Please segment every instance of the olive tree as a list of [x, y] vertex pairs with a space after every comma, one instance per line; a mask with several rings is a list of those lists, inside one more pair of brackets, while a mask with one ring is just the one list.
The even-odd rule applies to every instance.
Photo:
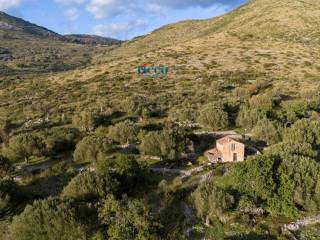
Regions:
[[160, 157], [164, 159], [176, 160], [181, 152], [185, 151], [185, 140], [183, 136], [181, 136], [176, 132], [172, 130], [164, 130], [162, 131], [158, 131], [150, 132], [145, 135], [141, 143], [140, 148], [141, 152], [146, 155], [151, 155]]
[[80, 162], [96, 162], [100, 154], [101, 155], [106, 155], [110, 153], [112, 151], [113, 147], [113, 143], [110, 139], [103, 137], [93, 135], [83, 138], [76, 146], [76, 148], [73, 155], [75, 161]]
[[8, 144], [7, 153], [9, 157], [10, 158], [16, 161], [24, 160], [28, 162], [30, 157], [33, 156], [39, 157], [44, 155], [45, 153], [46, 147], [44, 142], [43, 139], [33, 134], [28, 133], [24, 134], [17, 135], [11, 138], [10, 139]]
[[198, 122], [204, 126], [210, 129], [215, 131], [217, 130], [221, 130], [227, 128], [229, 124], [228, 115], [223, 109], [222, 105], [213, 103], [215, 104], [209, 104], [204, 107], [200, 112], [200, 114], [198, 118]]
[[119, 123], [109, 128], [109, 134], [108, 136], [115, 141], [121, 144], [127, 144], [135, 142], [137, 139], [137, 135], [139, 131], [139, 128], [132, 122], [127, 120]]
[[35, 201], [32, 205], [28, 205], [21, 214], [13, 218], [13, 220], [9, 228], [7, 239], [10, 240], [52, 240], [56, 239], [67, 240], [84, 240], [89, 238], [90, 234], [90, 230], [84, 219], [86, 219], [81, 214], [80, 209], [75, 206], [72, 201], [56, 199], [49, 198], [51, 199]]
[[86, 131], [92, 131], [97, 127], [100, 122], [101, 118], [99, 114], [94, 111], [83, 111], [78, 114], [73, 116], [72, 121], [73, 124], [81, 130]]
[[109, 195], [105, 200], [102, 207], [99, 210], [99, 216], [101, 220], [107, 228], [106, 230], [107, 234], [107, 239], [118, 240], [126, 239], [139, 240], [148, 239], [152, 240], [158, 239], [158, 232], [160, 228], [160, 225], [155, 217], [145, 203], [140, 200], [132, 200], [125, 198], [121, 200], [117, 200], [113, 195]]
[[90, 201], [100, 199], [98, 198], [103, 198], [109, 194], [117, 193], [118, 183], [111, 175], [106, 173], [102, 175], [103, 174], [97, 174], [89, 172], [85, 172], [78, 175], [72, 179], [69, 183], [63, 190], [62, 196], [82, 201]]

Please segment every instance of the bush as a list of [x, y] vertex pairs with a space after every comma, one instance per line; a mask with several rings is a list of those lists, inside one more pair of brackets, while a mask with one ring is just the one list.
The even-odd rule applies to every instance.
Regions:
[[280, 141], [281, 137], [279, 129], [275, 124], [266, 118], [265, 118], [258, 120], [257, 124], [253, 129], [252, 131], [255, 136], [256, 137], [261, 140], [265, 141], [268, 145], [274, 144]]
[[45, 153], [46, 148], [43, 139], [37, 136], [32, 134], [27, 133], [25, 134], [21, 134], [10, 138], [8, 146], [7, 153], [9, 158], [15, 161], [19, 161], [24, 160], [28, 162], [30, 157], [34, 156], [36, 157], [40, 157], [44, 155]]
[[76, 162], [96, 162], [98, 159], [99, 155], [104, 156], [105, 156], [111, 153], [113, 149], [113, 142], [109, 139], [104, 137], [100, 137], [93, 135], [86, 137], [80, 141], [77, 145], [73, 155]]
[[175, 160], [179, 158], [179, 154], [185, 150], [185, 139], [176, 132], [172, 130], [164, 130], [162, 131], [150, 132], [144, 136], [140, 146], [140, 149], [143, 154], [148, 155], [157, 156], [162, 158], [171, 160]]
[[74, 128], [52, 128], [52, 129], [44, 134], [45, 142], [47, 150], [49, 153], [54, 154], [72, 150], [80, 139], [79, 139], [81, 134], [80, 133], [78, 129]]
[[63, 190], [62, 196], [75, 199], [81, 201], [90, 201], [105, 197], [108, 194], [117, 193], [118, 189], [118, 182], [108, 174], [104, 174], [104, 175], [87, 172], [78, 175], [71, 180], [67, 186]]
[[261, 112], [256, 109], [252, 109], [246, 106], [242, 106], [244, 107], [241, 107], [236, 120], [236, 124], [238, 127], [242, 127], [248, 130], [252, 129], [257, 123], [260, 119], [262, 119], [266, 117], [266, 114]]
[[221, 130], [226, 128], [229, 126], [228, 115], [223, 109], [224, 108], [220, 105], [214, 104], [210, 104], [206, 106], [205, 106], [203, 110], [200, 113], [198, 120], [199, 123], [210, 129], [214, 131]]
[[145, 203], [139, 200], [129, 200], [125, 198], [122, 200], [116, 200], [113, 195], [109, 195], [103, 203], [103, 207], [99, 209], [99, 216], [101, 220], [107, 227], [107, 239], [121, 240], [124, 239], [140, 240], [145, 239], [158, 239], [157, 234], [160, 228], [160, 225]]
[[122, 154], [118, 154], [116, 158], [117, 159], [112, 159], [100, 158], [95, 165], [96, 167], [97, 172], [101, 174], [112, 173], [120, 183], [122, 191], [134, 190], [133, 189], [137, 184], [139, 184], [139, 177], [141, 177], [141, 170], [139, 165], [134, 156]]
[[109, 128], [109, 134], [108, 136], [115, 141], [121, 144], [126, 144], [133, 143], [137, 140], [137, 136], [139, 131], [139, 128], [132, 122], [127, 120], [119, 123]]
[[101, 121], [101, 116], [97, 113], [94, 111], [82, 111], [77, 115], [73, 116], [72, 121], [73, 125], [77, 127], [81, 130], [86, 131], [92, 131], [98, 126]]
[[209, 182], [199, 186], [192, 194], [191, 197], [198, 215], [200, 217], [207, 222], [209, 221], [214, 222], [217, 218], [221, 219], [225, 213], [235, 207], [235, 200], [234, 196], [223, 189], [215, 186], [213, 182]]
[[28, 205], [21, 214], [15, 217], [9, 227], [8, 240], [39, 240], [50, 239], [73, 240], [87, 240], [90, 234], [90, 230], [84, 219], [85, 215], [81, 217], [81, 215], [85, 208], [80, 209], [74, 205], [70, 200], [49, 199], [45, 200], [35, 201], [32, 205]]

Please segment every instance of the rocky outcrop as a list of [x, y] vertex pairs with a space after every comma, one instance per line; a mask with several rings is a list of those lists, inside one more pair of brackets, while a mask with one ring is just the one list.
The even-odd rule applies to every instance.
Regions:
[[294, 232], [299, 230], [308, 225], [312, 225], [315, 224], [320, 223], [320, 213], [319, 215], [312, 217], [307, 217], [303, 219], [297, 221], [293, 223], [287, 224], [282, 227], [282, 231], [283, 233], [290, 232]]

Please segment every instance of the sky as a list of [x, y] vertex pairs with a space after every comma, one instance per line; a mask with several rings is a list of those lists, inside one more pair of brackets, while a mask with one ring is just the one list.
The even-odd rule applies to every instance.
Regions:
[[226, 13], [246, 2], [246, 0], [0, 0], [0, 10], [12, 15], [22, 18], [28, 21], [47, 28], [61, 34], [68, 34], [72, 33], [83, 34], [92, 34], [124, 40], [130, 39], [134, 37], [146, 34], [164, 25], [182, 20], [191, 19], [206, 19]]

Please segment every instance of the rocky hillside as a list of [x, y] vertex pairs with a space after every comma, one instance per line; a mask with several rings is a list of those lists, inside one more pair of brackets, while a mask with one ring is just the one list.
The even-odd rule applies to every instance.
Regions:
[[0, 38], [18, 38], [25, 39], [26, 37], [54, 39], [57, 40], [63, 40], [63, 36], [60, 35], [54, 32], [43, 27], [41, 27], [26, 21], [20, 18], [17, 18], [9, 15], [3, 12], [0, 12]]
[[71, 34], [69, 35], [64, 35], [64, 38], [68, 41], [75, 43], [84, 44], [93, 44], [110, 45], [114, 45], [121, 44], [122, 41], [115, 39], [111, 38], [107, 38], [99, 36], [94, 35], [78, 34]]
[[[96, 53], [108, 51], [112, 48], [118, 46], [120, 41], [112, 39], [95, 36], [72, 35], [68, 36], [63, 36], [45, 28], [36, 25], [19, 18], [14, 17], [0, 11], [0, 74], [3, 76], [24, 73], [37, 73], [62, 71], [81, 68], [88, 65]], [[94, 46], [98, 44], [107, 46]]]

